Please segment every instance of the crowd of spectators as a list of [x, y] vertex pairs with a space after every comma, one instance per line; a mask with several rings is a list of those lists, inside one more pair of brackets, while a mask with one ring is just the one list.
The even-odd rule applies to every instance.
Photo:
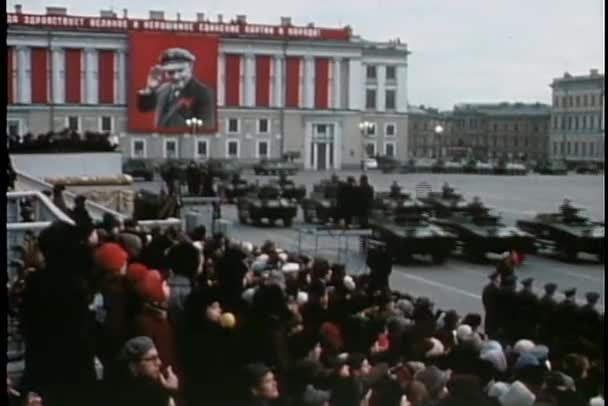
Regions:
[[17, 309], [25, 339], [25, 373], [19, 384], [9, 385], [9, 399], [16, 404], [21, 400], [42, 401], [45, 406], [97, 405], [196, 406], [200, 405], [373, 406], [497, 406], [572, 406], [603, 405], [603, 351], [569, 336], [568, 346], [553, 339], [550, 345], [532, 331], [508, 331], [512, 325], [498, 326], [503, 333], [495, 337], [485, 335], [481, 314], [460, 314], [436, 309], [431, 299], [389, 289], [386, 276], [377, 281], [374, 267], [382, 265], [381, 253], [367, 260], [372, 272], [350, 276], [343, 265], [289, 253], [267, 240], [260, 246], [207, 234], [202, 227], [187, 235], [177, 231], [141, 230], [136, 222], [107, 221], [99, 227], [85, 221], [75, 226], [55, 222], [23, 251], [24, 278]]
[[109, 133], [87, 132], [83, 134], [67, 129], [60, 132], [49, 132], [36, 136], [32, 133], [28, 133], [22, 136], [14, 135], [7, 135], [8, 143], [8, 147], [11, 153], [63, 153], [86, 152], [111, 152], [115, 150], [117, 146], [113, 144]]

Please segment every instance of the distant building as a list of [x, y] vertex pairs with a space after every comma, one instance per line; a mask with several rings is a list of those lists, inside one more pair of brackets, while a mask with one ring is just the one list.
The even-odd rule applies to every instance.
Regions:
[[[482, 104], [458, 104], [450, 112], [441, 112], [434, 108], [409, 106], [409, 134], [408, 138], [409, 150], [412, 158], [453, 158], [457, 159], [470, 158], [484, 160], [500, 158], [525, 161], [545, 159], [546, 153], [550, 112], [550, 106], [539, 103], [530, 104], [518, 103], [486, 103]], [[437, 125], [441, 126], [443, 131], [439, 133], [435, 131]]]
[[[167, 18], [163, 12], [151, 12], [148, 19], [131, 18], [125, 9], [122, 17], [107, 11], [91, 17], [71, 15], [62, 7], [47, 8], [46, 14], [29, 14], [17, 6], [14, 13], [7, 13], [7, 133], [12, 135], [39, 134], [68, 128], [78, 132], [101, 131], [117, 135], [124, 158], [163, 159], [198, 159], [219, 158], [253, 162], [263, 158], [278, 158], [287, 153], [300, 153], [297, 162], [306, 169], [327, 170], [358, 166], [365, 153], [391, 155], [402, 160], [407, 158], [407, 45], [398, 40], [371, 42], [354, 35], [350, 27], [324, 28], [313, 25], [295, 26], [287, 16], [278, 25], [251, 24], [244, 14], [229, 22], [220, 15], [212, 19], [199, 12], [194, 20]], [[179, 70], [161, 61], [162, 52], [176, 48], [186, 49], [195, 56], [195, 76], [213, 91], [216, 109], [214, 119], [204, 121], [204, 128], [158, 125], [155, 116], [179, 116], [180, 123], [193, 118], [195, 107], [209, 102], [191, 88], [163, 93], [150, 90], [163, 87], [147, 82], [148, 75], [174, 75], [183, 69], [183, 51]], [[363, 120], [373, 124], [363, 135], [359, 125]]]
[[572, 162], [590, 161], [603, 164], [605, 159], [604, 142], [604, 75], [592, 68], [589, 75], [575, 76], [565, 73], [563, 77], [554, 79], [551, 85], [553, 96], [553, 104], [551, 120], [549, 156], [554, 159], [562, 159]]

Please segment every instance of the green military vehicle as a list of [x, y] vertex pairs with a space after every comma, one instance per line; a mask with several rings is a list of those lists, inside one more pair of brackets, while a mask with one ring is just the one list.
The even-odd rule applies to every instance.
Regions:
[[282, 197], [279, 188], [273, 185], [264, 185], [252, 193], [237, 200], [237, 208], [239, 221], [243, 224], [250, 224], [261, 225], [264, 218], [273, 226], [277, 220], [281, 220], [286, 227], [291, 227], [297, 214], [298, 206], [295, 200]]

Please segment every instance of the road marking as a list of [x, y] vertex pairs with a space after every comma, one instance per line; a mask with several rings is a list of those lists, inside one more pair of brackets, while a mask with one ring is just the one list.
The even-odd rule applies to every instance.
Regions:
[[585, 274], [582, 274], [564, 270], [552, 267], [548, 267], [542, 270], [552, 272], [565, 275], [570, 276], [577, 279], [584, 279], [595, 283], [599, 283], [604, 284], [604, 278], [601, 279], [592, 277]]
[[415, 280], [422, 283], [440, 288], [446, 290], [461, 294], [470, 298], [478, 300], [481, 300], [481, 296], [472, 293], [461, 289], [431, 280], [418, 276], [407, 273], [408, 272], [399, 271], [398, 274], [410, 279]]

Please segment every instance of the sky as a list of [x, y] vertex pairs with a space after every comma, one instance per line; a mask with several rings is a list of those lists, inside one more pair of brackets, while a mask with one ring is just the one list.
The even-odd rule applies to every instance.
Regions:
[[163, 1], [105, 0], [91, 2], [68, 0], [39, 1], [35, 0], [8, 1], [6, 9], [11, 12], [15, 4], [22, 4], [25, 13], [44, 13], [46, 6], [64, 6], [73, 15], [98, 15], [100, 9], [114, 9], [120, 16], [123, 8], [128, 8], [130, 17], [146, 18], [149, 10], [163, 10], [167, 19], [174, 19], [178, 11], [184, 20], [195, 20], [197, 12], [204, 12], [214, 20], [217, 14], [223, 14], [225, 20], [233, 18], [238, 14], [247, 14], [249, 23], [278, 24], [281, 16], [290, 16], [294, 25], [304, 25], [313, 21], [317, 27], [342, 27], [349, 24], [356, 35], [368, 40], [383, 41], [399, 38], [411, 51], [408, 62], [408, 98], [410, 104], [450, 109], [457, 103], [496, 102], [551, 102], [551, 81], [567, 72], [576, 75], [588, 74], [593, 67], [604, 73], [604, 0], [408, 0], [311, 0], [301, 1], [253, 0], [212, 0], [204, 1], [182, 0]]

